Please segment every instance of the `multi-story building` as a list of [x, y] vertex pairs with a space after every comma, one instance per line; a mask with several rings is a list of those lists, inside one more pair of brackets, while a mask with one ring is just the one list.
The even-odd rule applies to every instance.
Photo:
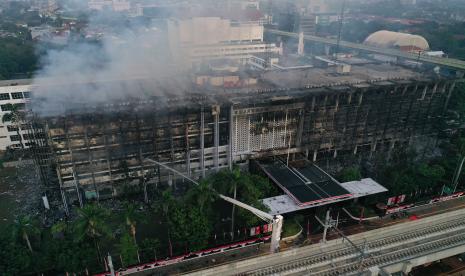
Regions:
[[[60, 192], [66, 210], [71, 202], [83, 204], [87, 200], [108, 198], [124, 194], [127, 187], [155, 188], [159, 182], [171, 182], [174, 178], [146, 159], [156, 160], [196, 178], [223, 168], [231, 168], [233, 164], [246, 165], [253, 159], [282, 155], [292, 159], [294, 155], [301, 155], [312, 161], [335, 158], [339, 156], [369, 156], [380, 151], [389, 155], [393, 148], [415, 143], [419, 138], [436, 137], [438, 131], [436, 127], [455, 87], [454, 80], [427, 73], [420, 73], [407, 68], [369, 61], [365, 64], [353, 64], [348, 74], [336, 74], [332, 68], [305, 68], [264, 71], [257, 78], [257, 83], [244, 89], [236, 88], [229, 89], [204, 86], [186, 86], [184, 91], [168, 94], [153, 90], [143, 98], [131, 99], [122, 99], [92, 107], [84, 106], [79, 112], [73, 104], [73, 109], [56, 116], [46, 116], [38, 119], [46, 128], [49, 164], [41, 169], [56, 172], [56, 187]], [[124, 82], [130, 96], [132, 87], [143, 86], [144, 79], [132, 83]]]
[[10, 121], [5, 121], [5, 115], [11, 113], [12, 108], [16, 106], [21, 109], [24, 109], [29, 100], [31, 93], [31, 86], [32, 80], [9, 80], [5, 81], [0, 81], [0, 115], [2, 119], [0, 122], [0, 150], [6, 150], [7, 148], [18, 149], [22, 147], [29, 148], [35, 139], [31, 137], [30, 128], [30, 124], [25, 121], [18, 124], [15, 124]]
[[168, 29], [169, 43], [172, 55], [176, 62], [189, 63], [195, 65], [206, 61], [218, 59], [230, 59], [245, 63], [255, 54], [262, 53], [279, 53], [283, 51], [273, 43], [267, 43], [263, 41], [264, 29], [263, 25], [256, 22], [233, 22], [228, 19], [224, 19], [217, 17], [196, 17], [188, 19], [172, 19], [168, 21]]

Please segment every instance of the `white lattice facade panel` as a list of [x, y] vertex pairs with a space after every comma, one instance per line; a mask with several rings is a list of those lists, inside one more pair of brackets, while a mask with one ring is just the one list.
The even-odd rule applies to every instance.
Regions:
[[289, 143], [295, 146], [296, 130], [298, 121], [297, 117], [285, 112], [279, 112], [266, 116], [253, 114], [247, 115], [236, 115], [233, 120], [233, 153], [242, 153], [278, 149], [289, 147]]

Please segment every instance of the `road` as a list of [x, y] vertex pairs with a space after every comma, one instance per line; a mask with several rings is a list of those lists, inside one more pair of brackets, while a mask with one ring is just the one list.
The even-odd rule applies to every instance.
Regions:
[[[460, 60], [456, 59], [436, 57], [428, 56], [423, 54], [419, 55], [414, 53], [405, 52], [398, 50], [394, 49], [390, 49], [375, 47], [367, 45], [345, 41], [340, 41], [340, 47], [354, 49], [374, 53], [408, 59], [437, 65], [447, 67], [452, 69], [461, 70], [465, 70], [465, 61]], [[304, 40], [330, 45], [337, 45], [337, 40], [333, 39], [310, 35], [305, 35]], [[289, 32], [272, 29], [266, 29], [266, 32], [277, 35], [292, 37], [298, 39], [300, 35], [297, 33]]]

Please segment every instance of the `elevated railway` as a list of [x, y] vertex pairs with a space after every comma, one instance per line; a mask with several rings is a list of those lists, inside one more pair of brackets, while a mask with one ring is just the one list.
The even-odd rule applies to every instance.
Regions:
[[276, 254], [228, 264], [192, 273], [188, 275], [319, 275], [369, 275], [388, 274], [401, 271], [407, 273], [414, 267], [458, 254], [465, 251], [465, 209], [459, 210], [383, 228], [348, 236], [357, 247], [352, 246], [342, 238], [324, 243], [316, 244], [287, 251]]
[[[348, 48], [366, 52], [374, 53], [406, 59], [415, 60], [422, 62], [433, 64], [461, 71], [465, 71], [465, 61], [460, 60], [456, 59], [436, 57], [429, 56], [422, 54], [418, 54], [400, 51], [400, 50], [375, 47], [363, 44], [350, 42], [346, 41], [340, 41], [339, 46], [344, 48]], [[312, 35], [304, 35], [304, 40], [328, 45], [332, 45], [336, 46], [338, 43], [337, 39], [326, 38]], [[300, 34], [296, 33], [272, 29], [266, 29], [266, 32], [277, 35], [285, 36], [294, 38], [298, 39]]]

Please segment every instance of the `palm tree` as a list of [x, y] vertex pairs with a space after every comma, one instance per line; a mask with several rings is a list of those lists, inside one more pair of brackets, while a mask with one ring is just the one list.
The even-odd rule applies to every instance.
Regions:
[[[232, 185], [229, 186], [229, 190], [230, 194], [232, 191], [233, 195], [233, 198], [236, 199], [237, 193], [237, 184], [240, 183], [241, 174], [240, 169], [236, 166], [235, 166], [232, 171]], [[234, 238], [234, 228], [235, 208], [236, 205], [235, 205], [234, 203], [232, 207], [231, 224], [231, 240], [235, 239]]]
[[22, 216], [18, 218], [17, 218], [14, 223], [13, 234], [16, 238], [20, 237], [26, 242], [27, 246], [31, 253], [33, 252], [33, 251], [30, 240], [30, 236], [33, 235], [39, 234], [40, 232], [39, 228], [35, 225], [29, 216]]
[[133, 204], [129, 203], [125, 203], [124, 208], [125, 206], [124, 213], [124, 219], [130, 231], [129, 231], [133, 239], [135, 245], [137, 245], [136, 234], [136, 226], [138, 221], [142, 220], [142, 218], [141, 214], [137, 213], [136, 206]]
[[99, 261], [101, 258], [100, 248], [99, 244], [98, 239], [103, 236], [111, 236], [111, 232], [109, 226], [104, 222], [108, 219], [109, 213], [108, 211], [97, 205], [93, 204], [87, 204], [83, 208], [77, 209], [78, 213], [78, 217], [74, 224], [74, 228], [77, 241], [82, 241], [88, 238], [93, 241], [98, 253]]
[[11, 124], [15, 126], [21, 147], [24, 150], [24, 146], [20, 131], [21, 126], [22, 122], [24, 122], [25, 118], [25, 114], [24, 110], [21, 109], [21, 105], [15, 104], [7, 104], [10, 111], [10, 112], [3, 115], [2, 119], [2, 123], [11, 122]]
[[209, 181], [205, 180], [204, 180], [199, 183], [199, 185], [194, 187], [190, 190], [188, 196], [187, 194], [188, 199], [192, 201], [194, 203], [198, 204], [200, 212], [203, 213], [205, 207], [207, 203], [212, 202], [214, 202], [218, 196], [216, 191], [213, 190]]
[[460, 160], [457, 165], [452, 181], [453, 191], [454, 194], [456, 190], [458, 185], [458, 181], [465, 161], [465, 138], [459, 138], [457, 142], [457, 144], [459, 159]]

